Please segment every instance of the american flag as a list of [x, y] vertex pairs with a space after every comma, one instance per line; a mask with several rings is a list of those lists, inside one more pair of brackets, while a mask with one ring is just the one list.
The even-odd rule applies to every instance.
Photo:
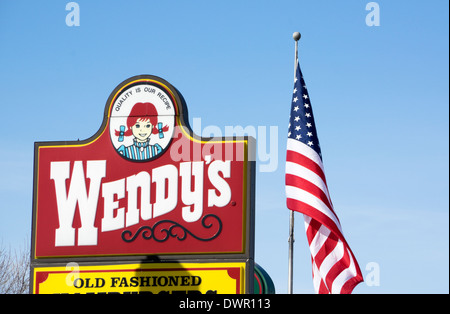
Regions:
[[326, 181], [319, 142], [308, 92], [297, 59], [297, 63], [288, 135], [286, 166], [286, 186], [287, 208], [304, 214], [304, 218], [307, 238], [311, 252], [314, 288], [317, 293], [351, 293], [356, 285], [364, 281], [357, 261], [344, 237], [339, 220], [333, 208]]

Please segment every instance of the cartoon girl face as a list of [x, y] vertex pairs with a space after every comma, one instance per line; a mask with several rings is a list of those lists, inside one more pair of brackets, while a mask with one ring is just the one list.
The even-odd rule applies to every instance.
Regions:
[[153, 131], [153, 127], [154, 127], [150, 121], [150, 119], [140, 118], [138, 118], [135, 124], [130, 127], [132, 131], [133, 136], [135, 137], [138, 142], [147, 142], [148, 138], [149, 138]]
[[[128, 159], [142, 161], [149, 160], [160, 154], [163, 150], [160, 142], [164, 137], [164, 133], [168, 131], [169, 127], [158, 121], [158, 115], [155, 107], [152, 103], [146, 102], [148, 103], [136, 103], [133, 107], [126, 121], [126, 126], [121, 124], [120, 130], [116, 130], [114, 135], [118, 137], [118, 142], [123, 142], [126, 137], [133, 137], [133, 142], [128, 141], [128, 145], [122, 145], [116, 149], [119, 153]], [[150, 143], [150, 138], [152, 134], [159, 135], [151, 145]]]
[[144, 83], [131, 85], [115, 97], [111, 107], [109, 128], [111, 141], [115, 150], [124, 158], [130, 161], [151, 161], [162, 155], [168, 148], [172, 140], [175, 129], [176, 106], [168, 91], [155, 85]]

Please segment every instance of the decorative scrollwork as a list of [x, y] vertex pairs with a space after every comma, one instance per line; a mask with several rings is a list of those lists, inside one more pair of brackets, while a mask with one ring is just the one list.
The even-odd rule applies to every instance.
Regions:
[[121, 236], [122, 240], [129, 243], [132, 242], [141, 234], [143, 239], [148, 240], [153, 239], [158, 242], [164, 242], [170, 238], [168, 237], [176, 238], [180, 241], [183, 241], [189, 235], [198, 240], [203, 241], [210, 241], [218, 237], [222, 230], [222, 222], [218, 216], [212, 214], [208, 214], [203, 217], [200, 224], [206, 229], [211, 229], [215, 225], [217, 225], [217, 230], [211, 237], [203, 238], [194, 234], [181, 224], [170, 220], [162, 220], [157, 222], [152, 226], [143, 226], [138, 229], [135, 234], [128, 230], [123, 231]]

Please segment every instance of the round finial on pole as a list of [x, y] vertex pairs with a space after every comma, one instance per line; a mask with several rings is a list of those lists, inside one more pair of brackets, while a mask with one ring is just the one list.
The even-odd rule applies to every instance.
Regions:
[[293, 34], [293, 38], [296, 42], [297, 41], [301, 38], [301, 34], [298, 32], [294, 32]]

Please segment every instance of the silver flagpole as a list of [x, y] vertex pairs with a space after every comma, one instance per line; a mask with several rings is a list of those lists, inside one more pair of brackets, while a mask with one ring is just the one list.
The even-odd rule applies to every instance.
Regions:
[[[288, 281], [288, 294], [293, 294], [293, 261], [294, 241], [295, 243], [294, 236], [294, 212], [295, 211], [291, 210], [290, 215], [290, 219], [289, 238], [288, 243], [289, 241], [289, 255], [288, 276], [289, 280]], [[295, 41], [295, 55], [294, 76], [294, 80], [295, 78], [298, 61], [298, 42], [301, 37], [301, 35], [298, 31], [293, 34], [293, 38]]]
[[290, 222], [289, 241], [288, 239], [289, 245], [289, 258], [288, 275], [289, 279], [288, 286], [288, 294], [293, 294], [293, 261], [294, 239], [294, 212], [295, 211], [291, 210], [290, 215]]

